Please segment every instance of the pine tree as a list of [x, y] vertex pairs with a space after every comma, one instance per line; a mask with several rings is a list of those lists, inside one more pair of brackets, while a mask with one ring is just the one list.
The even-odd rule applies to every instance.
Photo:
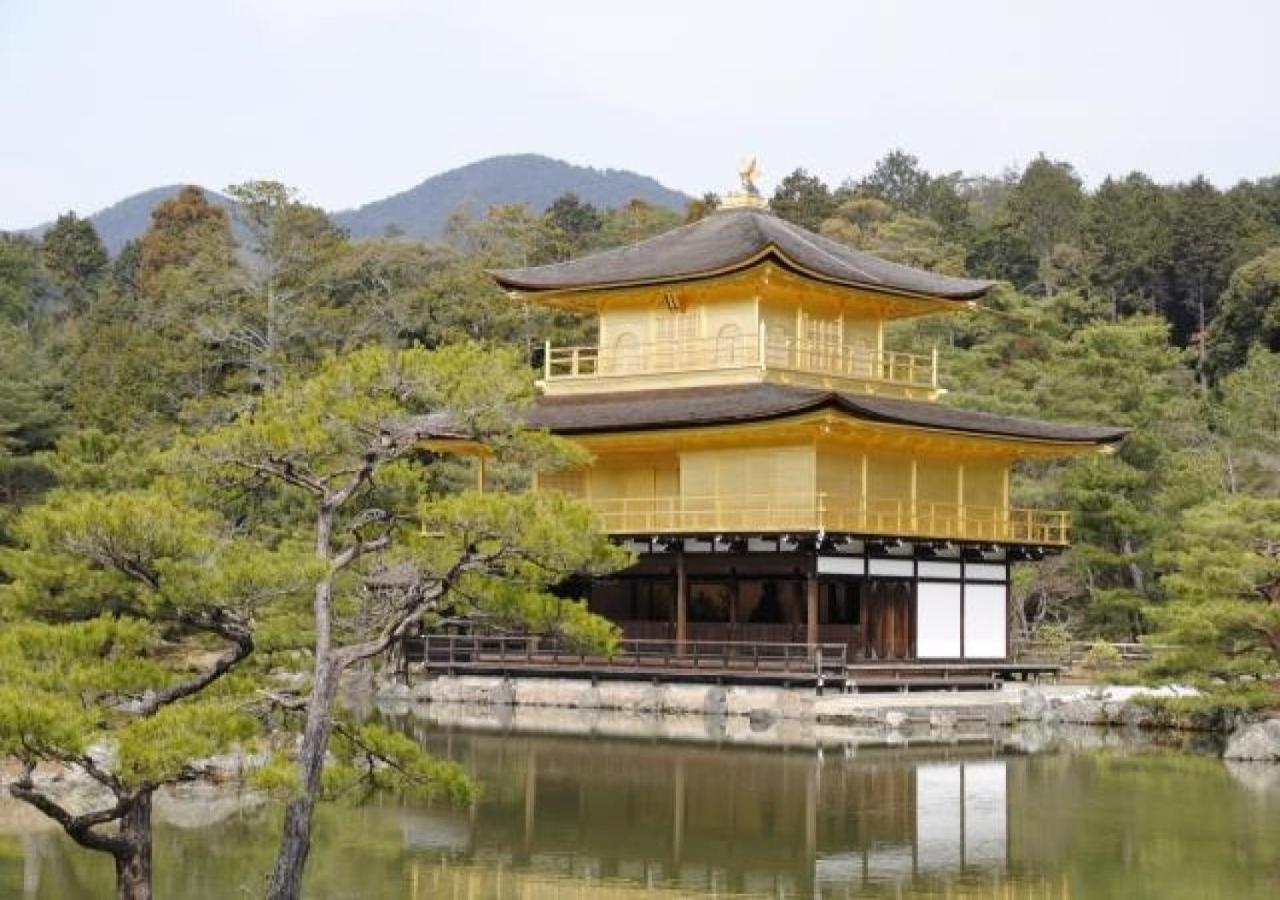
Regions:
[[91, 221], [78, 218], [74, 212], [67, 212], [59, 217], [44, 235], [41, 244], [44, 265], [53, 279], [67, 294], [73, 307], [78, 308], [86, 305], [101, 276], [108, 270], [109, 256]]

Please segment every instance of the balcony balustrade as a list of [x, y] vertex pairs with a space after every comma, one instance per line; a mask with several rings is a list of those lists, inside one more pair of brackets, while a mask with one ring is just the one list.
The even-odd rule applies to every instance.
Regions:
[[774, 370], [925, 389], [937, 389], [937, 350], [930, 356], [827, 343], [767, 338], [762, 334], [752, 334], [625, 344], [606, 349], [595, 346], [555, 347], [548, 343], [545, 349], [543, 380], [548, 383], [738, 369]]
[[1069, 512], [926, 502], [889, 498], [881, 499], [820, 493], [806, 496], [782, 496], [763, 494], [700, 497], [590, 498], [587, 502], [595, 509], [604, 532], [616, 535], [806, 532], [828, 532], [886, 536], [969, 540], [1063, 546], [1070, 541], [1070, 516]]

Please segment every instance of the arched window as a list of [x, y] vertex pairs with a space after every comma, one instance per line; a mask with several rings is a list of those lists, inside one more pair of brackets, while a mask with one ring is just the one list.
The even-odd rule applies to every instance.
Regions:
[[721, 327], [717, 334], [715, 348], [715, 365], [720, 366], [727, 366], [742, 361], [744, 349], [741, 345], [741, 328], [736, 324], [729, 323]]
[[623, 332], [615, 338], [612, 369], [618, 372], [633, 372], [641, 370], [642, 362], [638, 337], [633, 332]]

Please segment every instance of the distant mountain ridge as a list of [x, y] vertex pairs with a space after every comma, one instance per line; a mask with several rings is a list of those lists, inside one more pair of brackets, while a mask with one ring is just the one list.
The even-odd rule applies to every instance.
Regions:
[[[492, 157], [435, 175], [405, 191], [355, 208], [330, 213], [331, 218], [357, 238], [379, 236], [393, 228], [406, 235], [428, 239], [442, 236], [448, 217], [459, 208], [481, 216], [491, 204], [524, 203], [540, 213], [565, 192], [574, 192], [582, 200], [602, 208], [616, 208], [635, 198], [681, 212], [690, 197], [649, 177], [628, 171], [581, 166], [535, 154], [519, 154]], [[177, 184], [153, 188], [130, 196], [89, 216], [109, 252], [114, 255], [129, 241], [142, 235], [149, 227], [152, 208], [177, 194], [184, 185]], [[230, 209], [234, 202], [221, 193], [202, 187], [210, 201]], [[46, 223], [21, 233], [39, 237], [52, 223]]]
[[349, 230], [353, 237], [378, 236], [393, 226], [412, 236], [430, 238], [441, 236], [450, 215], [459, 208], [481, 216], [490, 205], [524, 203], [540, 213], [565, 192], [575, 193], [581, 200], [602, 208], [616, 208], [635, 198], [682, 212], [689, 196], [666, 187], [654, 179], [628, 171], [580, 166], [532, 153], [492, 157], [433, 176], [409, 190], [355, 209], [333, 213], [335, 221]]
[[[141, 236], [150, 226], [152, 209], [161, 203], [177, 195], [186, 185], [173, 184], [142, 191], [88, 216], [110, 254], [115, 255], [129, 240]], [[230, 209], [234, 202], [224, 194], [201, 187], [211, 203]], [[22, 232], [33, 237], [40, 237], [53, 223], [49, 222]]]

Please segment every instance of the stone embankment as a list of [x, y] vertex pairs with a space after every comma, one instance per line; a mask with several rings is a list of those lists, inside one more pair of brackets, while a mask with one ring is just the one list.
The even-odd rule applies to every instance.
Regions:
[[694, 684], [656, 684], [651, 682], [469, 676], [439, 676], [409, 686], [391, 681], [380, 684], [378, 694], [382, 702], [552, 708], [574, 710], [609, 710], [636, 714], [742, 716], [759, 724], [780, 721], [804, 721], [835, 725], [865, 725], [953, 727], [961, 723], [1001, 726], [1021, 722], [1130, 726], [1152, 728], [1182, 724], [1206, 730], [1230, 730], [1234, 722], [1169, 723], [1147, 704], [1134, 701], [1140, 694], [1174, 696], [1182, 692], [1175, 688], [1149, 690], [1127, 687], [1007, 684], [997, 691], [849, 694], [777, 687]]
[[[959, 735], [982, 735], [1007, 726], [1102, 726], [1149, 733], [1182, 731], [1231, 735], [1226, 758], [1280, 762], [1280, 720], [1257, 721], [1257, 717], [1228, 708], [1176, 715], [1149, 700], [1192, 695], [1192, 689], [1113, 686], [1007, 684], [995, 691], [847, 694], [777, 687], [578, 680], [574, 679], [439, 676], [408, 686], [390, 681], [379, 684], [378, 701], [404, 710], [424, 706], [465, 710], [431, 717], [457, 725], [544, 728], [572, 733], [634, 733], [679, 739], [684, 732], [702, 733], [703, 727], [683, 722], [690, 717], [710, 717], [724, 735], [747, 743], [820, 744], [839, 741], [853, 729], [866, 733], [936, 734], [953, 741]], [[654, 724], [654, 717], [665, 717], [669, 722]]]

